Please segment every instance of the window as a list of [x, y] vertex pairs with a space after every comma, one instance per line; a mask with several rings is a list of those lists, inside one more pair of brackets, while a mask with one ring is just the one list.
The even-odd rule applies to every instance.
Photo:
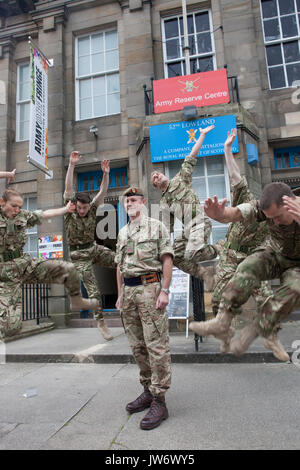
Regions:
[[278, 170], [288, 168], [299, 168], [300, 166], [300, 147], [292, 147], [288, 148], [276, 149], [274, 151], [274, 156], [275, 170]]
[[[99, 190], [101, 184], [103, 172], [101, 171], [93, 171], [95, 172], [78, 173], [78, 191], [92, 191]], [[116, 169], [110, 169], [109, 188], [116, 188], [126, 186], [128, 185], [127, 172], [127, 168], [116, 168]]]
[[76, 45], [76, 115], [77, 120], [81, 120], [120, 113], [120, 93], [119, 70], [118, 37], [116, 30], [111, 30], [77, 38]]
[[[211, 157], [202, 157], [197, 159], [197, 163], [194, 169], [193, 176], [193, 187], [200, 200], [202, 205], [206, 199], [215, 195], [221, 200], [225, 198], [230, 202], [230, 188], [228, 180], [227, 169], [225, 172], [224, 160], [224, 156], [215, 156]], [[211, 242], [214, 243], [221, 239], [225, 239], [226, 233], [228, 227], [211, 219], [212, 229]], [[182, 160], [178, 160], [174, 161], [170, 161], [168, 165], [169, 177], [170, 179], [178, 173], [183, 162]]]
[[[210, 71], [216, 69], [215, 60], [215, 56], [211, 16], [209, 11], [194, 12], [187, 15], [190, 62], [191, 73]], [[184, 46], [183, 16], [175, 17], [164, 19], [162, 23], [163, 50], [165, 69], [165, 78], [184, 75], [186, 74]]]
[[294, 82], [300, 79], [300, 0], [261, 0], [261, 7], [264, 37], [266, 50], [266, 57], [269, 79], [270, 89], [278, 89], [292, 86]]
[[[38, 241], [37, 233], [38, 231], [36, 226], [33, 227], [26, 230], [27, 236], [27, 241], [24, 247], [24, 251], [25, 253], [29, 253], [32, 258], [37, 257], [38, 257], [38, 248], [37, 239]], [[24, 198], [23, 209], [30, 211], [34, 211], [37, 210], [37, 197], [31, 196]]]
[[17, 99], [16, 122], [16, 141], [22, 141], [29, 140], [29, 132], [30, 110], [30, 82], [29, 63], [24, 64], [19, 64], [17, 72]]

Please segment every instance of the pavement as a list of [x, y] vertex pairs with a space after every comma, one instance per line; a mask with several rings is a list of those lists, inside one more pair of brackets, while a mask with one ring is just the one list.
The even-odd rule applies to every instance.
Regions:
[[[102, 337], [97, 328], [69, 328], [46, 330], [33, 336], [25, 337], [5, 343], [0, 343], [0, 362], [57, 363], [84, 363], [107, 364], [122, 364], [135, 362], [130, 350], [127, 338], [122, 327], [114, 327], [110, 329], [115, 338], [111, 341], [105, 341]], [[172, 363], [251, 363], [278, 362], [271, 351], [264, 349], [263, 338], [257, 338], [246, 353], [240, 357], [236, 357], [229, 353], [222, 356], [219, 352], [219, 341], [211, 336], [200, 339], [196, 342], [194, 334], [190, 332], [187, 338], [185, 332], [170, 332], [170, 341]], [[300, 321], [290, 321], [283, 323], [282, 329], [279, 333], [280, 340], [290, 356], [295, 355], [300, 343]]]

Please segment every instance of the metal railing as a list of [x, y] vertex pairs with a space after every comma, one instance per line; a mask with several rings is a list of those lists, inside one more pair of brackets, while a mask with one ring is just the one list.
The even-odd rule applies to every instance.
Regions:
[[46, 284], [23, 284], [22, 289], [22, 321], [31, 320], [36, 320], [38, 326], [41, 318], [48, 318], [49, 296], [49, 291], [50, 287]]
[[[144, 96], [145, 114], [146, 116], [154, 114], [154, 110], [153, 89], [153, 78], [151, 78], [151, 88], [147, 88], [147, 85], [143, 85], [144, 92]], [[238, 76], [228, 76], [228, 86], [230, 99], [230, 103], [236, 103], [240, 104], [240, 96], [239, 91]]]

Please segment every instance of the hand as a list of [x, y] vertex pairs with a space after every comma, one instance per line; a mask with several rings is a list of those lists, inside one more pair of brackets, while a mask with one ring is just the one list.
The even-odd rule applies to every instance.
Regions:
[[224, 144], [225, 147], [231, 147], [237, 135], [237, 129], [232, 129], [230, 130], [232, 131], [227, 133], [227, 138]]
[[73, 165], [74, 166], [80, 161], [81, 157], [81, 156], [78, 151], [73, 151], [70, 155], [69, 160], [69, 164]]
[[8, 184], [12, 181], [14, 181], [16, 170], [17, 169], [12, 170], [14, 171], [8, 172], [7, 180], [8, 178]]
[[161, 291], [157, 299], [156, 305], [156, 309], [159, 309], [164, 310], [167, 305], [168, 305], [169, 301], [169, 297], [165, 292]]
[[220, 204], [216, 195], [215, 197], [214, 195], [213, 199], [209, 198], [205, 200], [204, 209], [207, 216], [215, 220], [219, 220], [224, 215], [224, 211], [227, 200], [223, 199]]
[[101, 168], [103, 172], [103, 173], [107, 173], [107, 175], [110, 171], [110, 161], [108, 160], [102, 160], [101, 163]]
[[74, 213], [76, 208], [76, 206], [74, 202], [70, 201], [69, 201], [66, 206], [66, 212], [69, 213]]
[[283, 200], [284, 206], [287, 210], [293, 217], [295, 221], [299, 224], [300, 224], [300, 199], [298, 198], [292, 198], [287, 196], [283, 196]]
[[199, 128], [200, 134], [204, 134], [205, 135], [215, 128], [215, 126], [213, 125], [210, 126], [203, 129], [201, 128]]
[[122, 296], [119, 296], [116, 302], [115, 306], [117, 310], [121, 310], [122, 304], [121, 299], [122, 301]]

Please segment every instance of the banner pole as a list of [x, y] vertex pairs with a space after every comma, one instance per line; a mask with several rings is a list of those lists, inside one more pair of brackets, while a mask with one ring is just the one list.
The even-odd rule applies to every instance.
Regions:
[[38, 50], [46, 61], [49, 67], [53, 67], [54, 63], [53, 65], [53, 59], [48, 59], [45, 54], [41, 51], [40, 47], [35, 44], [32, 39], [31, 36], [28, 36], [28, 41], [29, 45], [31, 43], [37, 50], [38, 48]]
[[27, 156], [27, 163], [29, 163], [36, 167], [38, 169], [44, 172], [48, 178], [49, 179], [53, 179], [53, 171], [45, 168], [41, 165], [39, 165], [39, 163], [34, 160], [28, 155]]

